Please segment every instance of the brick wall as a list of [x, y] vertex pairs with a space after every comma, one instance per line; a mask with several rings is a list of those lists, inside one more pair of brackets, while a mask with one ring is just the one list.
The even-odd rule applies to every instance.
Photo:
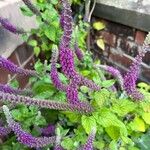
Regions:
[[[17, 47], [14, 51], [8, 58], [8, 60], [12, 61], [12, 62], [21, 67], [28, 69], [33, 69], [34, 61], [33, 52], [32, 48], [28, 46], [24, 43], [23, 44]], [[24, 76], [12, 74], [12, 73], [2, 68], [0, 68], [0, 83], [6, 83], [10, 80], [14, 78], [16, 78], [19, 82], [20, 88], [21, 88], [25, 87], [28, 83], [28, 79], [30, 78]]]
[[[98, 54], [98, 58], [99, 56], [104, 63], [115, 65], [114, 66], [119, 69], [124, 73], [127, 69], [128, 69], [134, 58], [138, 52], [139, 47], [143, 42], [147, 33], [143, 31], [123, 25], [106, 20], [98, 18], [94, 18], [93, 21], [101, 21], [105, 23], [106, 27], [104, 30], [100, 31], [92, 31], [92, 35], [93, 47], [95, 53]], [[143, 63], [141, 69], [140, 79], [142, 80], [150, 83], [150, 53], [147, 53], [143, 60]], [[100, 38], [104, 39], [105, 45], [105, 50], [101, 50], [96, 44], [96, 40], [98, 39]]]

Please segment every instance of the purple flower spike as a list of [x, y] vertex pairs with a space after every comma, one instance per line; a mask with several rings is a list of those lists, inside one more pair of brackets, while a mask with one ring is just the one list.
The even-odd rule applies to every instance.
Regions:
[[54, 149], [55, 150], [64, 150], [60, 145], [56, 145]]
[[137, 81], [140, 70], [140, 64], [142, 63], [142, 59], [145, 55], [149, 48], [149, 46], [144, 44], [142, 48], [142, 51], [140, 52], [139, 53], [135, 58], [135, 60], [130, 67], [129, 70], [124, 77], [124, 88], [128, 95], [132, 97], [132, 98], [136, 100], [140, 100], [144, 98], [144, 96], [140, 93], [137, 91], [136, 86], [136, 81]]
[[76, 74], [74, 62], [74, 55], [72, 51], [68, 48], [61, 47], [60, 50], [60, 61], [62, 68], [63, 73], [68, 77], [70, 78], [75, 76]]
[[109, 73], [117, 79], [120, 85], [122, 90], [124, 90], [124, 80], [119, 70], [113, 67], [105, 65], [98, 65], [95, 67], [98, 67], [104, 69], [105, 71]]
[[0, 67], [2, 67], [8, 70], [13, 73], [17, 73], [18, 74], [28, 76], [26, 75], [37, 76], [37, 73], [35, 71], [24, 69], [20, 67], [19, 67], [10, 61], [0, 56]]
[[55, 125], [49, 124], [47, 127], [43, 128], [40, 129], [42, 134], [42, 135], [46, 136], [50, 136], [54, 135], [55, 131]]
[[32, 4], [30, 0], [22, 0], [27, 7], [36, 15], [41, 17], [41, 14], [39, 10]]
[[10, 23], [7, 19], [0, 17], [0, 22], [3, 27], [7, 30], [15, 34], [22, 34], [26, 32], [22, 29], [15, 26]]
[[81, 83], [79, 84], [84, 85], [93, 90], [98, 91], [101, 89], [100, 86], [99, 86], [92, 81], [80, 75], [79, 75], [81, 79]]
[[42, 108], [47, 108], [56, 110], [71, 111], [76, 111], [80, 113], [91, 113], [93, 110], [91, 106], [89, 106], [91, 105], [87, 103], [80, 105], [82, 104], [76, 104], [76, 105], [65, 103], [49, 100], [36, 99], [28, 97], [16, 95], [11, 94], [2, 92], [0, 92], [0, 101], [4, 102], [6, 101], [17, 104], [24, 104], [28, 106], [34, 105], [32, 106], [38, 106]]
[[62, 91], [66, 91], [67, 86], [60, 81], [58, 72], [57, 71], [56, 65], [58, 57], [58, 51], [59, 50], [55, 49], [54, 48], [51, 60], [51, 72], [50, 73], [51, 79], [54, 85], [57, 89]]
[[93, 150], [93, 143], [95, 138], [96, 132], [96, 128], [93, 128], [87, 140], [87, 141], [82, 150]]
[[64, 33], [61, 40], [61, 45], [65, 47], [69, 47], [71, 39], [72, 31], [72, 21], [73, 23], [72, 14], [71, 7], [69, 2], [67, 1], [69, 0], [61, 0], [61, 1], [63, 8], [61, 16], [61, 20], [59, 21], [61, 21], [61, 25], [64, 31]]
[[74, 46], [75, 50], [75, 53], [77, 57], [80, 61], [83, 60], [83, 54], [79, 47], [78, 46], [77, 42], [76, 41]]
[[8, 127], [1, 127], [0, 125], [0, 137], [7, 136], [11, 131], [12, 130]]
[[33, 147], [35, 148], [44, 147], [50, 144], [56, 143], [55, 142], [56, 138], [55, 136], [49, 137], [34, 137], [30, 134], [26, 132], [21, 128], [20, 124], [14, 121], [10, 112], [7, 106], [4, 105], [3, 108], [3, 110], [5, 114], [8, 125], [15, 134], [16, 135], [19, 142], [29, 147], [33, 148]]
[[18, 94], [22, 95], [27, 94], [28, 95], [32, 95], [32, 92], [27, 90], [22, 90], [13, 88], [6, 84], [5, 85], [1, 84], [0, 85], [0, 91], [12, 94]]
[[73, 104], [74, 104], [74, 105], [78, 103], [79, 105], [80, 102], [78, 96], [78, 91], [77, 86], [73, 81], [68, 87], [66, 93], [67, 93], [67, 97], [68, 103]]

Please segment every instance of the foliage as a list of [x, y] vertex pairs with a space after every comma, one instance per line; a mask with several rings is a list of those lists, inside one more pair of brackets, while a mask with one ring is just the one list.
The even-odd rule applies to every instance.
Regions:
[[[72, 42], [73, 44], [77, 36], [77, 42], [84, 55], [83, 60], [79, 61], [75, 56], [75, 64], [77, 71], [87, 78], [92, 80], [100, 86], [101, 86], [101, 90], [97, 91], [93, 91], [85, 86], [81, 86], [79, 90], [79, 97], [81, 101], [88, 101], [95, 110], [89, 114], [84, 114], [75, 112], [51, 110], [44, 108], [40, 108], [33, 106], [27, 106], [21, 105], [13, 106], [11, 112], [14, 119], [22, 125], [23, 129], [31, 133], [36, 136], [42, 135], [38, 129], [46, 126], [49, 124], [55, 124], [60, 133], [62, 138], [61, 145], [65, 150], [75, 150], [81, 147], [85, 144], [88, 135], [94, 127], [97, 129], [96, 136], [94, 143], [94, 149], [99, 149], [121, 150], [125, 149], [132, 150], [144, 150], [149, 149], [149, 139], [150, 117], [150, 95], [149, 91], [150, 87], [148, 84], [142, 82], [138, 84], [139, 90], [144, 94], [145, 98], [142, 102], [135, 102], [129, 97], [125, 95], [119, 95], [124, 91], [119, 91], [118, 88], [116, 92], [112, 92], [112, 88], [116, 83], [114, 79], [110, 80], [105, 80], [101, 77], [105, 75], [100, 70], [96, 70], [94, 66], [100, 64], [99, 60], [93, 61], [91, 53], [86, 51], [86, 46], [85, 39], [87, 34], [86, 29], [87, 24], [82, 21], [80, 18], [77, 25], [75, 26], [72, 38]], [[30, 35], [36, 36], [33, 38], [28, 39], [26, 34], [22, 35], [34, 49], [34, 52], [37, 57], [42, 50], [49, 59], [53, 45], [59, 45], [62, 32], [59, 23], [59, 2], [56, 0], [47, 1], [41, 0], [37, 0], [36, 6], [42, 12], [42, 19], [37, 15], [38, 28], [31, 31]], [[56, 101], [65, 102], [67, 98], [65, 92], [58, 90], [53, 84], [49, 74], [51, 68], [51, 64], [48, 58], [44, 63], [39, 60], [36, 62], [34, 68], [38, 75], [30, 78], [29, 82], [34, 98], [38, 98], [50, 100], [51, 99]], [[18, 142], [13, 134], [10, 134], [0, 147], [3, 150], [21, 149], [24, 150], [29, 149]], [[58, 75], [63, 84], [69, 84], [69, 79], [64, 74], [59, 72]], [[24, 15], [31, 16], [34, 14], [26, 7], [22, 7], [21, 9]], [[96, 30], [102, 30], [105, 26], [100, 22], [96, 22], [93, 26]], [[104, 43], [100, 38], [97, 44], [104, 50]], [[57, 69], [61, 70], [61, 65], [57, 62]], [[10, 84], [13, 86], [19, 85], [15, 81]], [[52, 146], [48, 146], [42, 149], [48, 150]], [[45, 24], [42, 20], [47, 20], [49, 24]], [[82, 2], [74, 0], [74, 4]], [[1, 117], [4, 118], [3, 113], [0, 113]]]

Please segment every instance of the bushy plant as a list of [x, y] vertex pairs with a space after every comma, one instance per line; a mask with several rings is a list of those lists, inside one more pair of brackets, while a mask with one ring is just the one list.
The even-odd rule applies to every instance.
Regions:
[[[140, 65], [144, 56], [149, 49], [149, 37], [147, 37], [140, 52], [126, 74], [123, 77], [118, 70], [110, 66], [101, 65], [99, 61], [93, 61], [91, 53], [86, 51], [85, 39], [86, 35], [84, 26], [85, 24], [80, 20], [80, 25], [75, 25], [73, 21], [70, 3], [66, 0], [62, 0], [59, 2], [56, 0], [47, 1], [37, 0], [36, 7], [28, 0], [22, 0], [27, 6], [20, 9], [27, 15], [36, 15], [39, 23], [39, 28], [31, 31], [31, 34], [37, 36], [37, 40], [29, 40], [28, 43], [34, 47], [34, 51], [37, 56], [41, 50], [51, 52], [46, 53], [48, 60], [43, 63], [40, 60], [35, 63], [35, 70], [26, 70], [15, 65], [11, 62], [0, 56], [0, 66], [8, 70], [13, 73], [19, 74], [25, 76], [31, 76], [29, 83], [31, 86], [31, 90], [22, 90], [14, 87], [14, 82], [9, 85], [0, 84], [0, 100], [3, 104], [1, 113], [0, 132], [3, 142], [1, 146], [1, 150], [18, 149], [30, 149], [32, 148], [39, 149], [72, 150], [80, 149], [85, 150], [101, 149], [120, 150], [127, 150], [149, 149], [150, 104], [149, 84], [143, 83], [138, 84], [139, 89], [136, 88], [136, 83], [140, 69]], [[0, 17], [0, 22], [4, 28], [16, 34], [24, 34], [23, 37], [27, 34], [26, 31], [14, 26], [7, 20]], [[112, 75], [115, 78], [111, 80], [106, 80], [103, 71]], [[117, 82], [120, 88], [115, 88], [115, 82]]]

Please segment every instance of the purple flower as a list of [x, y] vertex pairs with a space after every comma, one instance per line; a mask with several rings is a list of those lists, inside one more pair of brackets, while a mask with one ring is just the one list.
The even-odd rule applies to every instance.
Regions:
[[56, 145], [54, 149], [55, 150], [64, 150], [60, 145]]
[[80, 61], [83, 60], [83, 54], [79, 47], [78, 46], [77, 42], [76, 41], [74, 46], [75, 50], [75, 53], [77, 57]]
[[11, 131], [12, 130], [8, 127], [4, 127], [0, 126], [0, 137], [7, 136]]
[[22, 0], [27, 7], [35, 14], [36, 14], [36, 15], [41, 17], [41, 14], [39, 10], [32, 4], [30, 0]]
[[142, 59], [145, 55], [149, 48], [149, 46], [144, 44], [142, 48], [142, 51], [136, 56], [134, 61], [130, 67], [128, 72], [125, 74], [124, 79], [124, 88], [128, 95], [132, 97], [132, 98], [136, 100], [140, 100], [144, 98], [144, 96], [140, 93], [137, 91], [136, 86], [136, 82], [138, 78], [140, 70], [140, 66], [142, 62]]
[[97, 129], [93, 128], [87, 140], [85, 145], [84, 146], [82, 150], [93, 150], [93, 144], [95, 137], [96, 133], [96, 130]]
[[60, 61], [62, 68], [63, 73], [69, 78], [70, 78], [76, 75], [75, 65], [74, 64], [74, 55], [72, 51], [68, 48], [62, 47], [60, 47]]
[[69, 47], [71, 39], [72, 31], [72, 21], [73, 23], [72, 14], [71, 7], [69, 2], [67, 1], [69, 0], [61, 0], [62, 6], [63, 8], [61, 16], [61, 20], [59, 21], [61, 21], [61, 25], [64, 31], [64, 33], [61, 40], [61, 45], [64, 47]]
[[77, 85], [73, 82], [67, 87], [67, 91], [66, 91], [68, 103], [73, 104], [74, 104], [74, 105], [78, 103], [79, 105], [80, 102], [78, 96], [78, 92]]
[[3, 27], [7, 30], [15, 34], [22, 34], [26, 32], [22, 29], [15, 26], [10, 23], [7, 19], [0, 17], [0, 22]]
[[56, 65], [58, 56], [58, 50], [54, 49], [56, 50], [53, 50], [51, 61], [51, 72], [50, 73], [51, 79], [54, 85], [57, 89], [62, 91], [66, 91], [67, 86], [61, 82], [60, 78], [59, 80], [59, 75], [57, 71]]
[[[72, 13], [70, 3], [69, 4], [68, 0], [61, 0], [63, 8], [62, 13], [61, 19], [64, 32], [63, 34], [59, 48], [60, 53], [59, 54], [60, 63], [62, 68], [62, 72], [70, 79], [72, 80], [73, 79], [74, 84], [79, 85], [84, 85], [90, 88], [95, 90], [99, 90], [101, 88], [93, 82], [83, 77], [76, 72], [74, 61], [74, 54], [72, 50], [70, 49], [70, 45], [72, 30], [72, 25], [73, 21], [71, 13]], [[78, 48], [76, 51], [76, 52], [80, 59], [81, 59], [82, 55]], [[77, 94], [77, 92], [76, 88], [74, 91], [70, 88], [72, 87], [68, 87], [68, 91], [71, 91], [71, 93], [75, 92], [74, 95], [76, 92]], [[73, 95], [73, 94], [67, 94], [70, 101], [70, 96]], [[75, 80], [76, 77], [76, 82]], [[66, 92], [68, 93], [70, 92]]]
[[122, 90], [124, 89], [123, 85], [124, 87], [124, 81], [122, 80], [124, 80], [119, 70], [113, 67], [105, 65], [97, 65], [96, 67], [102, 68], [103, 69], [107, 72], [109, 73], [117, 79], [120, 85]]
[[7, 93], [1, 92], [0, 93], [0, 101], [4, 102], [6, 101], [17, 104], [24, 104], [29, 106], [33, 105], [35, 106], [39, 106], [41, 108], [47, 108], [57, 110], [72, 111], [76, 111], [80, 113], [91, 113], [93, 110], [89, 103], [77, 104], [76, 105], [65, 103], [49, 100], [36, 99], [24, 96], [15, 95]]
[[10, 112], [7, 106], [4, 105], [3, 108], [3, 110], [5, 114], [8, 125], [15, 134], [16, 135], [19, 142], [29, 147], [34, 148], [32, 147], [37, 148], [47, 146], [47, 145], [55, 143], [56, 138], [55, 136], [49, 137], [34, 137], [30, 134], [26, 132], [21, 128], [20, 124], [14, 121]]
[[27, 90], [22, 90], [13, 88], [6, 84], [5, 85], [1, 84], [0, 85], [0, 91], [7, 93], [13, 94], [17, 94], [24, 95], [22, 94], [32, 95], [32, 92]]
[[80, 75], [81, 81], [81, 83], [79, 84], [86, 86], [91, 89], [97, 91], [99, 91], [101, 89], [99, 85], [98, 85], [92, 81]]
[[49, 124], [47, 127], [43, 128], [40, 129], [42, 134], [42, 135], [46, 136], [50, 136], [54, 135], [55, 131], [55, 125]]
[[8, 70], [13, 73], [17, 73], [18, 74], [28, 76], [26, 75], [37, 76], [37, 73], [35, 71], [24, 69], [20, 67], [19, 67], [10, 61], [0, 56], [0, 67], [2, 67]]

